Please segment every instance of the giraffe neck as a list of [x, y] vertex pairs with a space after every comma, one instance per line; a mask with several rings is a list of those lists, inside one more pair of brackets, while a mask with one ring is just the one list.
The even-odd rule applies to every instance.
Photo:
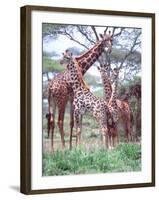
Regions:
[[109, 77], [107, 73], [103, 71], [100, 71], [101, 76], [103, 84], [104, 94], [104, 98], [106, 102], [107, 103], [108, 103], [111, 97], [112, 93], [112, 88], [111, 83]]
[[78, 57], [76, 57], [77, 63], [78, 61], [79, 66], [81, 69], [82, 74], [84, 75], [89, 68], [95, 63], [104, 50], [104, 46], [102, 42], [98, 42], [94, 47], [89, 50], [84, 54]]
[[74, 58], [69, 65], [69, 75], [70, 73], [69, 80], [70, 84], [72, 88], [74, 94], [75, 94], [80, 91], [84, 91], [82, 90], [88, 91], [89, 89], [85, 83], [83, 79], [83, 74], [82, 76], [81, 70], [79, 66], [77, 61]]
[[117, 87], [118, 83], [117, 85], [118, 81], [119, 80], [115, 79], [112, 85], [112, 92], [111, 97], [109, 101], [109, 105], [113, 107], [114, 106], [116, 105], [117, 95]]

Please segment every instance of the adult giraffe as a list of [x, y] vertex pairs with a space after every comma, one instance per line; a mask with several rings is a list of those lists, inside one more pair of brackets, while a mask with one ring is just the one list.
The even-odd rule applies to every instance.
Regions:
[[[67, 81], [68, 75], [68, 71], [67, 68], [64, 72], [58, 75], [48, 83], [48, 102], [49, 112], [47, 116], [48, 122], [48, 136], [50, 135], [50, 131], [52, 128], [51, 137], [51, 145], [53, 150], [53, 145], [55, 121], [55, 111], [57, 106], [58, 108], [59, 113], [58, 120], [58, 125], [60, 132], [62, 143], [62, 145], [63, 149], [65, 145], [64, 136], [64, 132], [63, 127], [65, 108], [68, 101], [69, 99], [70, 101], [70, 148], [72, 148], [72, 133], [74, 124], [73, 117], [73, 108], [72, 104], [73, 100], [73, 91]], [[105, 50], [107, 47], [107, 51], [111, 51], [112, 43], [112, 37], [111, 33], [107, 34], [104, 30], [104, 35], [100, 34], [101, 38], [94, 46], [85, 53], [83, 55], [76, 57], [76, 62], [77, 60], [79, 67], [80, 65], [82, 75], [86, 74], [85, 73], [93, 64], [100, 56]]]

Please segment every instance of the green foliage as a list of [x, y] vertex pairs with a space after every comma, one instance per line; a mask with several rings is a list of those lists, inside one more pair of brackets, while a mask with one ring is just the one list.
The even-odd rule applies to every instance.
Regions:
[[64, 69], [64, 66], [60, 65], [60, 63], [58, 61], [54, 60], [53, 60], [47, 56], [43, 56], [43, 72], [56, 71], [60, 71], [58, 72], [64, 71], [65, 67]]
[[[111, 59], [115, 62], [122, 62], [122, 61], [126, 55], [127, 54], [129, 53], [129, 50], [122, 48], [119, 49], [114, 47], [112, 50], [111, 57]], [[127, 63], [128, 62], [139, 64], [141, 63], [141, 53], [137, 51], [136, 51], [132, 53], [131, 53], [127, 59]]]
[[127, 92], [131, 92], [129, 91], [131, 87], [137, 84], [141, 85], [141, 76], [134, 76], [133, 79], [125, 80], [126, 81], [121, 81], [119, 80], [118, 88], [118, 92], [117, 90], [119, 97], [126, 93]]
[[61, 28], [67, 26], [65, 25], [58, 25], [50, 23], [43, 23], [43, 38], [47, 36], [50, 36], [56, 39], [61, 31], [60, 30]]
[[74, 174], [83, 174], [96, 173], [117, 172], [140, 171], [141, 169], [141, 149], [140, 145], [136, 144], [120, 144], [116, 149], [112, 150], [107, 150], [104, 148], [93, 149], [89, 149], [89, 150], [83, 146], [81, 146], [72, 150], [66, 150], [62, 151], [59, 150], [53, 153], [44, 153], [43, 156], [43, 176], [65, 175]]
[[49, 52], [43, 51], [43, 56], [49, 57], [58, 56], [58, 55], [55, 51]]

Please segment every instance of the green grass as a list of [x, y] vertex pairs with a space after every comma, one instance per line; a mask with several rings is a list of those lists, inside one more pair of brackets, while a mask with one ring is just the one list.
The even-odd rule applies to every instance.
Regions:
[[76, 174], [85, 174], [98, 173], [117, 172], [121, 172], [140, 171], [141, 169], [141, 148], [139, 144], [120, 144], [118, 147], [113, 150], [107, 150], [104, 148], [87, 148], [83, 146], [81, 146], [72, 150], [58, 150], [53, 153], [43, 153], [43, 176], [65, 175]]

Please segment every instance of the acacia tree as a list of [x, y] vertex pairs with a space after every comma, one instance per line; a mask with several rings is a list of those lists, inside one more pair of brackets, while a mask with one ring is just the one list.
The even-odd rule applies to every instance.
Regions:
[[[115, 66], [121, 70], [123, 75], [122, 78], [124, 80], [129, 80], [141, 71], [141, 55], [140, 51], [141, 45], [141, 29], [131, 28], [109, 27], [103, 27], [103, 29], [111, 31], [113, 36], [113, 47], [112, 52], [109, 56], [105, 51], [102, 56], [98, 61], [99, 63], [104, 62], [108, 62], [112, 64], [112, 66]], [[82, 53], [87, 50], [93, 45], [97, 42], [96, 41], [100, 39], [98, 35], [102, 28], [94, 26], [71, 25], [61, 25], [45, 24], [44, 28], [43, 29], [43, 36], [45, 40], [52, 37], [54, 39], [58, 38], [58, 36], [62, 35], [75, 42], [83, 51]], [[111, 67], [110, 70], [111, 72]]]
[[[123, 82], [130, 83], [130, 79], [133, 87], [132, 81], [136, 79], [136, 76], [140, 73], [141, 69], [141, 29], [135, 28], [110, 27], [103, 27], [103, 28], [95, 26], [71, 25], [63, 25], [45, 24], [43, 31], [43, 39], [46, 40], [51, 38], [56, 39], [61, 35], [64, 36], [75, 43], [82, 49], [82, 54], [86, 51], [92, 46], [99, 40], [99, 33], [102, 31], [111, 31], [113, 38], [113, 46], [111, 54], [109, 54], [105, 51], [95, 64], [96, 65], [107, 63], [110, 66], [108, 75], [111, 76], [111, 72], [114, 67], [118, 68], [121, 72], [120, 81], [119, 80], [120, 87]], [[134, 114], [135, 118], [140, 115], [140, 110], [141, 105], [138, 100], [135, 104], [136, 108]], [[141, 124], [141, 122], [136, 122], [138, 128]], [[140, 80], [138, 85], [141, 85]], [[130, 88], [131, 91], [131, 86]]]

